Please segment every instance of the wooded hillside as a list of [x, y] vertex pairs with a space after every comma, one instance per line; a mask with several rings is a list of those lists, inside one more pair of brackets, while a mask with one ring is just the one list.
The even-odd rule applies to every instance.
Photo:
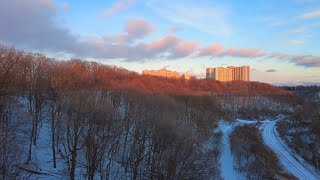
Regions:
[[15, 49], [0, 45], [0, 93], [5, 93], [3, 86], [8, 91], [15, 91], [22, 88], [33, 88], [48, 89], [52, 88], [83, 89], [89, 89], [112, 90], [123, 89], [134, 90], [146, 93], [155, 93], [181, 95], [198, 95], [221, 94], [278, 95], [291, 95], [291, 93], [283, 89], [265, 83], [255, 82], [232, 82], [226, 83], [208, 79], [192, 79], [188, 80], [182, 79], [170, 79], [158, 77], [141, 75], [135, 72], [130, 71], [120, 67], [113, 66], [77, 59], [65, 61], [49, 58], [41, 54], [30, 53], [21, 51]]

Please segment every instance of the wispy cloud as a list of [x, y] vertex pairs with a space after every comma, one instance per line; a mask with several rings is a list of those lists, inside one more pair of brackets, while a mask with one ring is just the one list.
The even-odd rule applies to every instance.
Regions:
[[266, 72], [277, 72], [277, 70], [273, 69], [270, 69], [266, 70]]
[[261, 23], [266, 25], [270, 27], [274, 27], [281, 26], [285, 24], [285, 22], [282, 18], [276, 17], [256, 17], [251, 20], [251, 21], [255, 23]]
[[218, 44], [213, 44], [206, 47], [199, 49], [199, 56], [203, 56], [220, 57], [228, 56], [235, 57], [243, 57], [250, 58], [263, 57], [264, 55], [264, 54], [260, 49], [246, 48], [240, 48], [240, 49], [232, 47], [228, 49], [224, 49], [222, 45]]
[[292, 55], [284, 53], [275, 52], [271, 53], [269, 52], [265, 52], [259, 49], [251, 48], [230, 48], [225, 50], [222, 45], [215, 43], [213, 44], [199, 49], [198, 52], [198, 56], [203, 56], [212, 58], [223, 57], [235, 57], [252, 59], [255, 58], [273, 59], [284, 60], [293, 63], [298, 66], [311, 67], [320, 67], [320, 57], [318, 56], [306, 55]]
[[171, 26], [170, 29], [171, 32], [174, 33], [175, 33], [181, 29], [182, 28], [180, 28], [176, 26]]
[[282, 44], [287, 45], [294, 46], [301, 45], [302, 45], [306, 42], [303, 40], [299, 40], [293, 39], [291, 40], [290, 40], [282, 42]]
[[320, 18], [320, 10], [316, 10], [314, 11], [307, 12], [305, 13], [300, 15], [299, 18], [302, 19], [309, 19]]
[[306, 30], [306, 28], [304, 27], [298, 27], [300, 28], [296, 28], [290, 29], [286, 32], [296, 34], [305, 32]]
[[120, 0], [112, 4], [112, 6], [106, 9], [102, 12], [97, 15], [102, 18], [107, 18], [116, 14], [126, 9], [130, 6], [135, 3], [136, 0]]
[[320, 75], [312, 75], [308, 76], [304, 76], [304, 77], [313, 78], [320, 78]]
[[125, 30], [129, 35], [134, 37], [137, 38], [142, 38], [146, 36], [156, 29], [155, 25], [152, 24], [147, 21], [148, 20], [143, 19], [139, 18], [141, 19], [132, 19], [127, 22], [125, 26]]
[[191, 27], [200, 31], [211, 34], [211, 35], [228, 36], [231, 34], [231, 30], [230, 26], [228, 22], [228, 17], [230, 10], [224, 7], [219, 6], [214, 4], [201, 4], [197, 2], [193, 3], [189, 1], [170, 1], [166, 0], [160, 1], [148, 0], [147, 4], [151, 9], [157, 13], [162, 17], [172, 22], [180, 24]]

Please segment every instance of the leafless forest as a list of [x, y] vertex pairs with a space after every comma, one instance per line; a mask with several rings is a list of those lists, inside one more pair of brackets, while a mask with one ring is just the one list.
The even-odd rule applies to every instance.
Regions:
[[[211, 178], [220, 179], [220, 168], [219, 159], [221, 152], [221, 134], [214, 132], [219, 119], [233, 120], [234, 118], [261, 119], [267, 117], [274, 117], [280, 114], [291, 114], [293, 105], [296, 102], [290, 93], [284, 90], [267, 84], [252, 82], [223, 83], [207, 80], [177, 80], [146, 76], [142, 76], [121, 68], [90, 62], [78, 60], [60, 61], [48, 58], [40, 54], [22, 52], [0, 45], [0, 179], [14, 179], [20, 177], [27, 172], [35, 174], [41, 174], [41, 167], [37, 166], [34, 155], [40, 138], [46, 134], [50, 135], [50, 149], [51, 165], [53, 169], [60, 165], [64, 167], [66, 176], [73, 180], [78, 176], [88, 179], [207, 179]], [[268, 149], [261, 145], [261, 138], [257, 134], [257, 130], [252, 127], [236, 130], [231, 139], [233, 151], [236, 158], [240, 162], [249, 155], [255, 158], [244, 162], [251, 163], [256, 169], [254, 177], [261, 177], [268, 178], [268, 173], [273, 173], [276, 169], [276, 159]], [[255, 147], [260, 148], [242, 149], [242, 142], [247, 138], [252, 139], [246, 148]], [[39, 131], [47, 125], [50, 131]], [[245, 131], [246, 135], [240, 136], [241, 131]], [[315, 164], [320, 163], [318, 158]], [[239, 167], [244, 164], [238, 163]]]

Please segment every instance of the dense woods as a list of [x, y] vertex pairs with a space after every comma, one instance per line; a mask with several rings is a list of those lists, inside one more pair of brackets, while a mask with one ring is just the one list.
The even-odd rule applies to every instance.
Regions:
[[[212, 97], [196, 96], [176, 96], [161, 94], [148, 93], [144, 90], [140, 92], [144, 85], [138, 86], [143, 81], [152, 81], [155, 77], [143, 77], [124, 69], [80, 60], [62, 61], [47, 58], [40, 54], [25, 53], [1, 46], [0, 51], [0, 81], [1, 85], [0, 94], [0, 173], [1, 179], [30, 178], [34, 175], [48, 174], [39, 163], [43, 157], [38, 157], [39, 149], [50, 149], [49, 153], [52, 160], [48, 168], [54, 173], [73, 179], [80, 177], [88, 179], [191, 179], [206, 179], [210, 177], [219, 178], [220, 135], [212, 133], [221, 110]], [[158, 83], [167, 80], [159, 79]]]
[[[215, 131], [218, 119], [230, 119], [239, 118], [256, 119], [275, 116], [281, 113], [290, 113], [292, 100], [290, 93], [282, 89], [267, 84], [255, 82], [242, 82], [224, 83], [207, 79], [168, 79], [150, 76], [143, 76], [119, 67], [111, 66], [80, 60], [59, 61], [40, 54], [27, 53], [0, 45], [0, 179], [32, 178], [35, 174], [39, 175], [49, 173], [53, 176], [58, 174], [71, 179], [78, 177], [89, 179], [220, 179], [220, 174], [221, 134]], [[261, 167], [265, 173], [257, 169], [254, 177], [265, 177], [272, 169], [267, 168], [273, 164], [273, 159], [268, 160], [262, 159], [265, 166]], [[38, 156], [39, 151], [47, 149], [51, 160], [46, 170], [39, 163], [44, 158]], [[252, 146], [258, 146], [261, 140], [255, 134]], [[267, 149], [266, 156], [273, 157]], [[265, 147], [261, 147], [259, 151], [263, 152]], [[233, 149], [237, 150], [237, 145], [233, 145]], [[242, 142], [241, 135], [237, 141]]]
[[289, 146], [298, 154], [310, 163], [313, 164], [316, 169], [320, 170], [320, 105], [316, 103], [312, 103], [304, 101], [295, 106], [293, 113], [285, 120], [279, 123], [277, 129], [280, 134]]
[[244, 126], [239, 126], [235, 128], [230, 137], [231, 150], [234, 156], [235, 164], [236, 167], [239, 171], [244, 173], [248, 179], [274, 179], [277, 177], [285, 177], [289, 179], [295, 179], [282, 172], [277, 158], [275, 154], [264, 144], [258, 128], [254, 125], [242, 125]]

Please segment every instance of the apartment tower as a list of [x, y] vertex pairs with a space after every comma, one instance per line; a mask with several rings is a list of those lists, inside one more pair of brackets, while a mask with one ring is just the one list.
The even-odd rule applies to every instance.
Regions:
[[216, 80], [225, 82], [230, 81], [250, 81], [250, 66], [244, 66], [238, 67], [231, 66], [224, 68], [225, 67], [207, 68], [206, 71], [206, 78], [211, 78]]

